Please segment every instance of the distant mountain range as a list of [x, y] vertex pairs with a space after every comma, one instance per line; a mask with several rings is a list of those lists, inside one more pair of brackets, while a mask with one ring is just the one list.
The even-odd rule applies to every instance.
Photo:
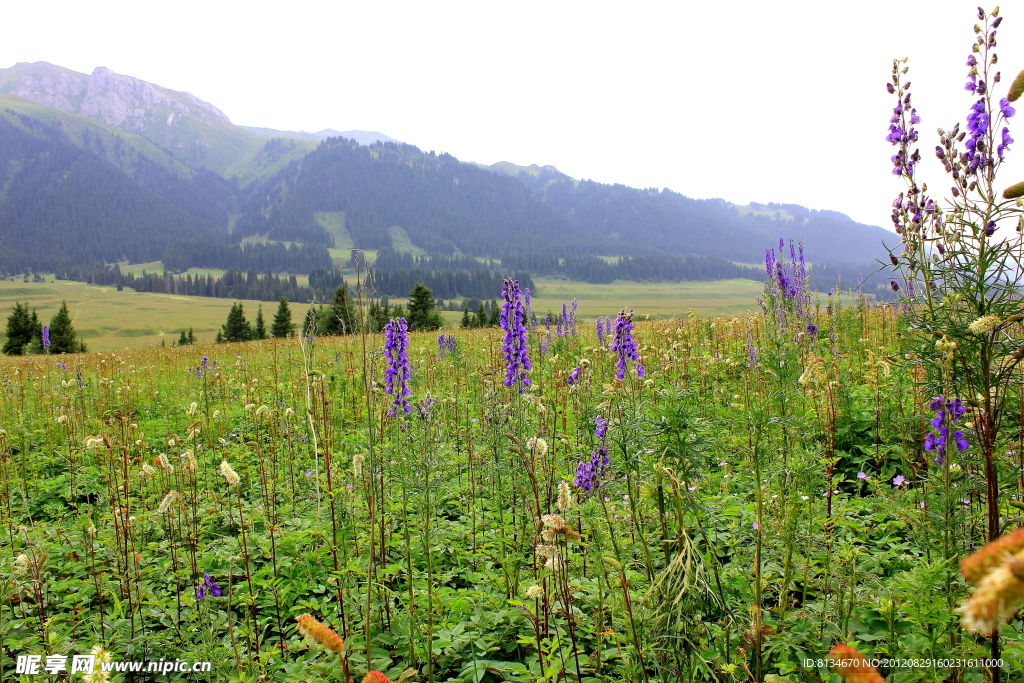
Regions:
[[387, 143], [398, 143], [399, 141], [376, 131], [361, 131], [357, 130], [341, 131], [326, 129], [313, 133], [302, 131], [282, 131], [266, 128], [242, 126], [242, 129], [255, 135], [266, 138], [287, 138], [308, 140], [319, 142], [330, 137], [342, 137], [353, 140], [362, 145], [371, 145], [378, 142]]
[[[633, 273], [644, 264], [659, 264], [657, 278], [674, 271], [665, 263], [689, 253], [724, 262], [758, 263], [781, 236], [802, 237], [808, 261], [867, 265], [884, 253], [882, 241], [896, 242], [891, 232], [854, 222], [841, 213], [780, 204], [738, 206], [721, 200], [695, 200], [669, 190], [639, 189], [572, 179], [551, 166], [518, 166], [504, 161], [490, 166], [462, 162], [446, 154], [427, 153], [377, 132], [325, 130], [315, 133], [235, 126], [220, 109], [190, 94], [174, 91], [100, 67], [88, 75], [39, 61], [0, 71], [0, 271], [70, 268], [125, 259], [213, 267], [217, 258], [243, 264], [242, 252], [262, 255], [259, 264], [286, 263], [289, 269], [323, 265], [330, 249], [336, 263], [345, 258], [347, 248], [391, 249], [438, 259], [507, 259], [538, 271], [568, 264], [568, 257], [632, 256]], [[311, 246], [282, 260], [269, 257], [293, 242]], [[594, 272], [586, 263], [576, 260], [573, 272]], [[726, 273], [729, 269], [718, 264], [706, 272]], [[685, 278], [699, 271], [690, 261]]]

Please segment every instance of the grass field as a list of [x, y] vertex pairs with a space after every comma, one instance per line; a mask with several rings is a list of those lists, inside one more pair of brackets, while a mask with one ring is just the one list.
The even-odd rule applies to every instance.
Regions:
[[[45, 323], [58, 309], [62, 300], [67, 301], [76, 329], [92, 351], [107, 351], [173, 343], [182, 329], [192, 328], [199, 341], [212, 341], [227, 315], [233, 300], [125, 291], [73, 282], [24, 283], [20, 281], [1, 281], [0, 286], [0, 304], [4, 317], [15, 301], [27, 301]], [[666, 317], [687, 314], [690, 309], [699, 314], [740, 314], [757, 309], [756, 297], [761, 293], [762, 284], [746, 280], [646, 284], [619, 281], [605, 285], [537, 277], [533, 303], [534, 312], [540, 315], [559, 312], [563, 302], [579, 301], [578, 316], [584, 318], [613, 314], [623, 308], [634, 308], [638, 316]], [[159, 272], [159, 262], [129, 266], [132, 271]], [[253, 320], [260, 301], [242, 301], [249, 320]], [[446, 325], [457, 326], [462, 312], [444, 312]], [[274, 302], [263, 302], [264, 313], [269, 322], [276, 308]], [[303, 304], [293, 304], [293, 320], [299, 320]], [[391, 302], [405, 302], [392, 297]]]

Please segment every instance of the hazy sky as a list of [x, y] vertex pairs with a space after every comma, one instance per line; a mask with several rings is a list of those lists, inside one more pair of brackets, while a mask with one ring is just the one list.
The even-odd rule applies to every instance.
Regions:
[[[891, 149], [884, 139], [893, 99], [884, 91], [894, 57], [909, 56], [915, 105], [923, 118], [921, 146], [932, 190], [949, 186], [934, 159], [935, 129], [964, 119], [972, 100], [963, 87], [977, 5], [953, 0], [862, 0], [858, 3], [777, 1], [688, 2], [496, 1], [235, 2], [179, 0], [174, 3], [53, 1], [6, 3], [0, 43], [0, 66], [41, 59], [87, 73], [100, 65], [208, 100], [225, 111], [236, 124], [295, 130], [376, 130], [426, 150], [446, 151], [465, 161], [552, 164], [571, 176], [643, 187], [666, 187], [695, 198], [720, 197], [737, 203], [777, 201], [842, 211], [861, 221], [889, 227], [889, 204], [903, 186], [890, 172]], [[1024, 5], [1007, 5], [998, 35], [1004, 89], [1024, 64]], [[1024, 178], [1024, 163], [1009, 162], [1001, 174], [1007, 186]], [[1018, 141], [1010, 158], [1024, 154], [1024, 125], [1014, 131]]]

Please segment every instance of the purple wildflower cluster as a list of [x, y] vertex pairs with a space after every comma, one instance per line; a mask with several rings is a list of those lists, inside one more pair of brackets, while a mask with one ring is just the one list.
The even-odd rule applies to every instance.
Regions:
[[408, 345], [408, 326], [405, 318], [390, 319], [384, 329], [385, 336], [384, 355], [387, 365], [384, 376], [386, 393], [395, 396], [389, 414], [395, 417], [397, 408], [401, 407], [405, 415], [409, 414], [412, 409], [407, 400], [411, 392], [408, 387], [408, 381], [411, 376], [411, 369], [407, 353]]
[[438, 336], [438, 355], [439, 359], [443, 359], [447, 354], [456, 352], [458, 348], [457, 341], [454, 335], [446, 335], [442, 334]]
[[578, 382], [580, 378], [582, 371], [582, 366], [578, 365], [571, 371], [566, 380], [566, 384], [571, 386]]
[[501, 328], [504, 332], [503, 355], [506, 362], [506, 375], [503, 385], [510, 386], [519, 383], [521, 391], [531, 384], [528, 373], [532, 368], [527, 349], [527, 333], [524, 323], [526, 315], [518, 280], [505, 279], [502, 294], [505, 302], [502, 306], [500, 321]]
[[782, 327], [786, 326], [787, 313], [793, 313], [805, 331], [813, 337], [817, 335], [817, 328], [812, 322], [807, 270], [802, 244], [795, 243], [791, 240], [789, 246], [789, 264], [784, 260], [785, 241], [780, 237], [778, 256], [773, 248], [765, 251], [766, 286], [766, 301], [760, 301], [765, 313], [772, 313]]
[[608, 449], [605, 443], [605, 438], [608, 422], [598, 415], [595, 420], [595, 427], [594, 434], [597, 439], [597, 444], [591, 454], [590, 460], [579, 463], [574, 481], [577, 486], [588, 492], [599, 487], [610, 460], [608, 456]]
[[752, 327], [748, 324], [746, 328], [745, 338], [745, 348], [748, 359], [747, 368], [755, 368], [759, 366], [758, 356], [753, 333]]
[[560, 337], [572, 335], [576, 333], [576, 324], [575, 315], [578, 304], [574, 299], [571, 303], [571, 311], [563, 301], [561, 314], [556, 320], [556, 337]]
[[51, 345], [50, 334], [50, 329], [48, 325], [43, 325], [41, 332], [41, 341], [43, 349], [49, 349]]
[[612, 319], [607, 316], [603, 318], [598, 316], [596, 323], [596, 329], [599, 345], [604, 347], [606, 337], [612, 335]]
[[[936, 465], [941, 466], [944, 462], [951, 430], [966, 411], [959, 398], [949, 399], [941, 395], [932, 399], [930, 406], [932, 410], [936, 411], [936, 416], [929, 422], [935, 431], [928, 433], [923, 445], [925, 450], [936, 454], [934, 461]], [[969, 445], [962, 431], [956, 430], [952, 435], [958, 451], [968, 450]]]
[[[939, 129], [940, 143], [935, 149], [936, 156], [942, 163], [946, 172], [952, 175], [955, 182], [952, 192], [955, 198], [975, 189], [979, 178], [987, 176], [990, 180], [994, 167], [1004, 160], [1005, 154], [1014, 142], [1005, 123], [1017, 113], [1007, 97], [1000, 99], [998, 105], [992, 101], [993, 96], [988, 83], [989, 69], [999, 61], [993, 51], [997, 44], [996, 29], [1002, 22], [1002, 17], [988, 15], [980, 7], [977, 15], [980, 22], [973, 27], [976, 35], [966, 62], [968, 71], [965, 89], [978, 99], [971, 105], [966, 121], [966, 130], [961, 133], [959, 123], [949, 132]], [[916, 228], [922, 224], [921, 207], [912, 205], [918, 190], [910, 173], [905, 173], [911, 187], [907, 203], [894, 203], [894, 220], [900, 233], [903, 228], [898, 219], [906, 216]], [[894, 62], [893, 81], [897, 86], [895, 90], [889, 85], [890, 93], [896, 92], [909, 102], [909, 83], [899, 86], [899, 75], [906, 72], [905, 68], [898, 73]], [[925, 214], [935, 212], [930, 201], [924, 202], [923, 198], [916, 204], [924, 204]], [[995, 223], [987, 224], [983, 230], [986, 237], [994, 233]], [[997, 72], [991, 77], [991, 83], [999, 82], [1001, 75]], [[962, 141], [965, 148], [962, 152], [955, 146]], [[939, 216], [932, 219], [940, 225]]]
[[213, 581], [213, 577], [209, 573], [204, 573], [204, 580], [195, 593], [198, 600], [201, 600], [208, 596], [217, 597], [221, 597], [221, 588], [217, 583]]
[[632, 334], [634, 327], [631, 317], [634, 311], [621, 310], [616, 319], [614, 329], [614, 337], [610, 349], [618, 354], [616, 378], [621, 380], [625, 377], [629, 361], [634, 361], [636, 365], [636, 376], [641, 379], [646, 373], [641, 363], [636, 343]]

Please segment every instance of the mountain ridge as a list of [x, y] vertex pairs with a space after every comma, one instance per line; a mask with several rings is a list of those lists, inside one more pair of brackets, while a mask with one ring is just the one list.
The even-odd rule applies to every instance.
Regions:
[[[694, 200], [670, 189], [640, 189], [571, 178], [550, 165], [479, 164], [421, 150], [375, 131], [287, 131], [234, 125], [222, 110], [188, 93], [174, 91], [98, 66], [90, 76], [44, 62], [21, 63], [0, 71], [0, 112], [56, 144], [57, 136], [112, 165], [130, 181], [127, 185], [104, 171], [103, 177], [123, 194], [133, 184], [198, 220], [184, 245], [146, 238], [134, 252], [154, 260], [154, 248], [173, 252], [175, 268], [186, 268], [193, 259], [209, 266], [212, 253], [238, 264], [240, 256], [224, 245], [270, 241], [278, 249], [291, 242], [315, 246], [309, 262], [322, 263], [328, 247], [339, 260], [341, 247], [409, 249], [438, 260], [465, 256], [496, 260], [517, 255], [520, 263], [553, 273], [571, 266], [577, 271], [599, 271], [598, 256], [643, 257], [633, 265], [658, 263], [659, 272], [681, 272], [678, 259], [689, 254], [757, 264], [782, 236], [802, 236], [809, 262], [868, 263], [885, 253], [881, 241], [893, 235], [879, 227], [859, 224], [837, 211], [814, 211], [794, 204], [733, 204], [720, 199]], [[89, 225], [101, 226], [104, 209], [83, 196], [66, 210]], [[21, 174], [23, 161], [40, 159], [26, 151], [37, 142], [24, 141], [0, 171], [0, 177]], [[160, 225], [159, 219], [139, 219], [139, 225]], [[155, 200], [133, 206], [165, 207]], [[299, 257], [289, 259], [289, 269], [304, 261]], [[0, 247], [8, 239], [0, 225]], [[61, 146], [62, 159], [75, 156]], [[662, 253], [669, 261], [650, 260]]]

